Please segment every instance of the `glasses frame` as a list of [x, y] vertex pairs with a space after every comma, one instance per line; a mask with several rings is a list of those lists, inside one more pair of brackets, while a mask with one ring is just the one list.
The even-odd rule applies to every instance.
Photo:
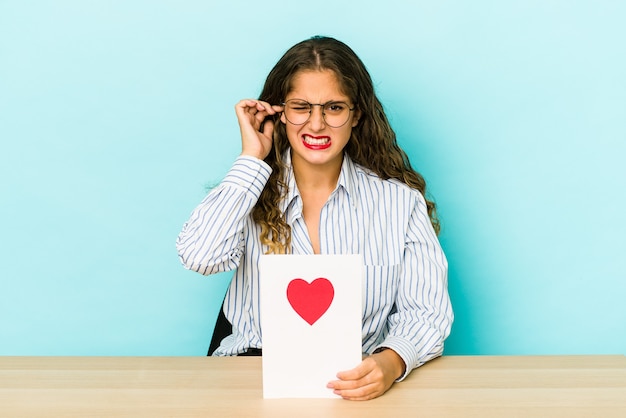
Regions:
[[[310, 120], [314, 106], [320, 106], [322, 113], [322, 117], [325, 124], [333, 128], [338, 128], [344, 126], [350, 119], [349, 114], [355, 110], [356, 110], [356, 106], [352, 107], [347, 103], [343, 101], [338, 101], [332, 100], [322, 104], [318, 103], [311, 103], [303, 99], [294, 98], [284, 101], [281, 105], [285, 108], [289, 102], [295, 101], [299, 101], [305, 103], [309, 105], [309, 115], [305, 121], [301, 123], [294, 123], [290, 121], [284, 109], [283, 112], [286, 120], [293, 125], [298, 126], [304, 125]], [[341, 104], [345, 105], [348, 109], [348, 116], [345, 122], [338, 126], [334, 126], [328, 123], [326, 119], [326, 114], [324, 110], [325, 107], [331, 104]]]

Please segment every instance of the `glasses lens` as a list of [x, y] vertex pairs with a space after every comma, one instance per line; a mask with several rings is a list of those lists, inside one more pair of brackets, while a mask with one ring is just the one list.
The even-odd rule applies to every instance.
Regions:
[[329, 126], [334, 127], [339, 127], [343, 125], [348, 121], [350, 110], [349, 106], [343, 102], [332, 102], [324, 105], [324, 119]]
[[284, 113], [287, 120], [291, 123], [295, 125], [300, 125], [306, 123], [310, 116], [311, 112], [311, 106], [308, 102], [299, 100], [290, 100], [285, 103]]
[[[297, 99], [293, 99], [285, 102], [284, 113], [286, 118], [291, 124], [298, 125], [302, 125], [308, 121], [312, 112], [312, 106], [322, 106], [320, 105], [314, 105], [302, 100]], [[343, 102], [330, 102], [323, 105], [323, 117], [326, 124], [331, 127], [341, 127], [348, 121], [351, 109], [347, 103]]]

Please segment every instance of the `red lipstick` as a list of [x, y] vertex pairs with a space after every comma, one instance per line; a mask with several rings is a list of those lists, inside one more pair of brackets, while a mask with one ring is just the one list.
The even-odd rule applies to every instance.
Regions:
[[304, 146], [309, 149], [314, 150], [325, 150], [331, 146], [331, 140], [329, 136], [315, 136], [306, 134], [302, 136], [302, 141]]

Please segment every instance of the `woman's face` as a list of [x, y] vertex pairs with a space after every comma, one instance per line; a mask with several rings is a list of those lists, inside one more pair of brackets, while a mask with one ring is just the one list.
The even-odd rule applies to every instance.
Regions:
[[[357, 125], [359, 116], [358, 110], [350, 111], [347, 122], [343, 125], [335, 128], [328, 125], [324, 120], [321, 106], [313, 106], [308, 121], [301, 125], [295, 125], [288, 121], [283, 112], [280, 120], [285, 124], [286, 132], [292, 151], [292, 163], [296, 166], [308, 165], [317, 168], [325, 167], [336, 170], [340, 169], [343, 158], [343, 150], [350, 138], [352, 129]], [[292, 90], [287, 94], [285, 101], [296, 99], [313, 104], [325, 104], [331, 102], [346, 102], [351, 109], [356, 105], [343, 93], [338, 80], [334, 72], [330, 70], [305, 70], [296, 74], [292, 81]]]

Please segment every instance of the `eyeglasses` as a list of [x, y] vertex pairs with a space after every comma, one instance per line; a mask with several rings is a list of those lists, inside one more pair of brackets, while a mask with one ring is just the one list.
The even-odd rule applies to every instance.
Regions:
[[320, 106], [322, 109], [322, 116], [325, 123], [329, 126], [335, 128], [341, 127], [348, 122], [351, 112], [355, 110], [355, 107], [351, 108], [347, 103], [343, 102], [332, 101], [322, 104], [313, 104], [301, 99], [290, 99], [282, 104], [284, 107], [284, 114], [287, 121], [294, 125], [303, 125], [309, 120], [314, 106]]

